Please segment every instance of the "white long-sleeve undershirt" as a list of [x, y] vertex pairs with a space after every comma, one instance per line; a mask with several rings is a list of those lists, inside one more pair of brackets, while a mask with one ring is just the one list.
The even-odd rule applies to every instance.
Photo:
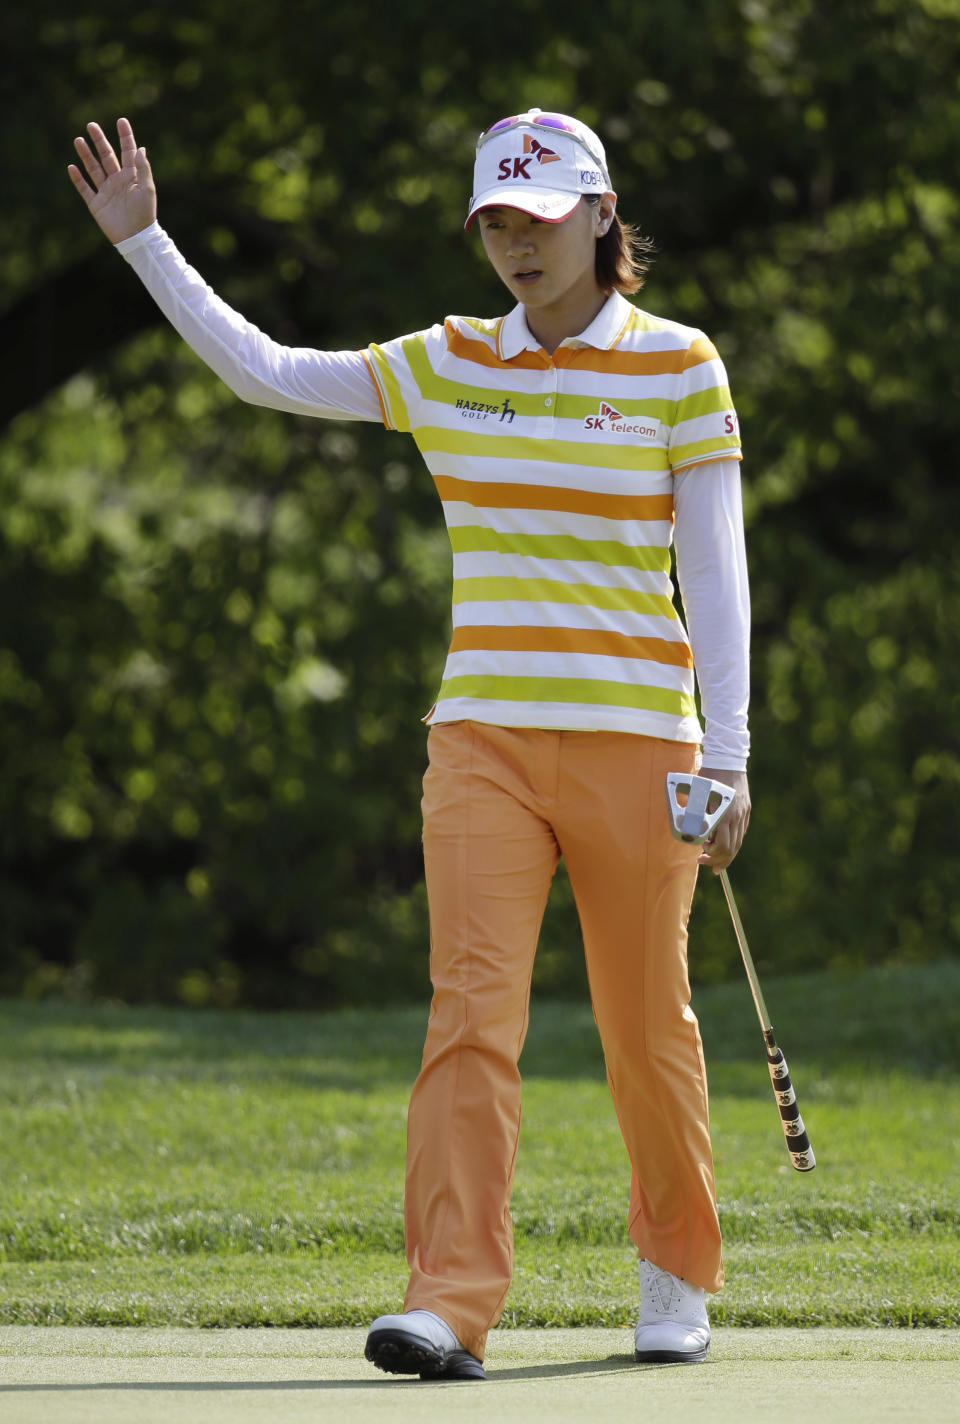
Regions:
[[278, 344], [220, 299], [184, 258], [162, 228], [156, 223], [115, 246], [133, 267], [168, 320], [193, 349], [239, 398], [249, 403], [303, 415], [380, 422], [382, 415], [376, 389], [360, 351], [325, 352], [308, 348], [293, 348]]
[[691, 466], [678, 471], [674, 479], [675, 528], [674, 539], [678, 583], [694, 660], [704, 722], [703, 766], [718, 770], [745, 770], [749, 747], [748, 716], [749, 694], [750, 602], [744, 535], [739, 462], [730, 458]]
[[[676, 572], [693, 653], [705, 726], [703, 765], [716, 770], [745, 770], [748, 753], [749, 651], [750, 609], [738, 461], [723, 458], [680, 469], [674, 478]], [[280, 345], [222, 301], [183, 257], [160, 225], [155, 223], [116, 247], [137, 273], [168, 320], [206, 364], [244, 401], [302, 415], [381, 422], [382, 416], [376, 388], [360, 351], [330, 352]]]

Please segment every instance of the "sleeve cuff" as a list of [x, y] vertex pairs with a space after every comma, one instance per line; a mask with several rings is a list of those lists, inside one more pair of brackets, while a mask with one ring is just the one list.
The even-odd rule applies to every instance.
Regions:
[[114, 245], [117, 252], [124, 257], [157, 236], [161, 235], [163, 230], [157, 220], [130, 237]]
[[671, 472], [675, 475], [703, 464], [716, 462], [727, 459], [731, 459], [738, 462], [742, 462], [743, 458], [741, 447], [730, 447], [730, 448], [718, 450], [712, 453], [693, 457], [679, 464], [671, 466]]

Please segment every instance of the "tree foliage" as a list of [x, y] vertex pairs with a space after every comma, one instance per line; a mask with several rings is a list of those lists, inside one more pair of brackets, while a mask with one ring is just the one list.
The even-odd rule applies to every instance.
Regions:
[[[960, 932], [950, 837], [960, 773], [956, 442], [959, 404], [949, 324], [960, 286], [955, 158], [960, 120], [955, 0], [708, 0], [609, 1], [590, 27], [572, 2], [437, 10], [424, 4], [261, 8], [197, 0], [189, 12], [50, 2], [7, 18], [6, 154], [15, 154], [0, 242], [6, 370], [0, 393], [0, 687], [4, 732], [0, 754], [2, 987], [206, 1001], [334, 1002], [420, 992], [427, 981], [418, 810], [426, 712], [438, 684], [448, 622], [449, 555], [434, 493], [412, 444], [366, 426], [311, 422], [240, 406], [180, 343], [86, 217], [63, 172], [84, 121], [129, 115], [158, 175], [162, 221], [221, 294], [277, 337], [290, 343], [351, 348], [422, 327], [451, 311], [496, 314], [507, 299], [462, 229], [475, 135], [493, 119], [534, 103], [578, 112], [604, 134], [622, 212], [655, 237], [661, 253], [640, 303], [708, 330], [726, 359], [741, 417], [754, 615], [753, 826], [735, 873], [759, 965], [808, 966], [955, 952]], [[583, 987], [572, 899], [558, 884], [537, 972], [552, 989]], [[694, 921], [693, 972], [720, 979], [734, 963], [721, 897], [705, 886]]]

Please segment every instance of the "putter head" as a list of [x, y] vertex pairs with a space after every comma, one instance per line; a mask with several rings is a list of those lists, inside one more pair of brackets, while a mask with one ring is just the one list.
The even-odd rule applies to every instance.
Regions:
[[[668, 773], [666, 780], [666, 795], [671, 832], [679, 840], [692, 844], [703, 844], [726, 813], [735, 795], [733, 788], [707, 777], [684, 773]], [[684, 804], [679, 800], [681, 796], [685, 797]]]

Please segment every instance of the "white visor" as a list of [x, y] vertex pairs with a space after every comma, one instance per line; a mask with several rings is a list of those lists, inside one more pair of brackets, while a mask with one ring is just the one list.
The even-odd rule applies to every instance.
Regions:
[[[536, 123], [537, 110], [530, 110], [516, 125], [480, 139], [475, 164], [473, 190], [465, 226], [468, 230], [478, 210], [496, 206], [515, 207], [547, 222], [561, 222], [570, 216], [584, 194], [601, 195], [612, 190], [601, 143], [592, 131], [572, 120], [584, 137], [578, 138], [574, 133]], [[529, 117], [529, 126], [521, 121]]]

